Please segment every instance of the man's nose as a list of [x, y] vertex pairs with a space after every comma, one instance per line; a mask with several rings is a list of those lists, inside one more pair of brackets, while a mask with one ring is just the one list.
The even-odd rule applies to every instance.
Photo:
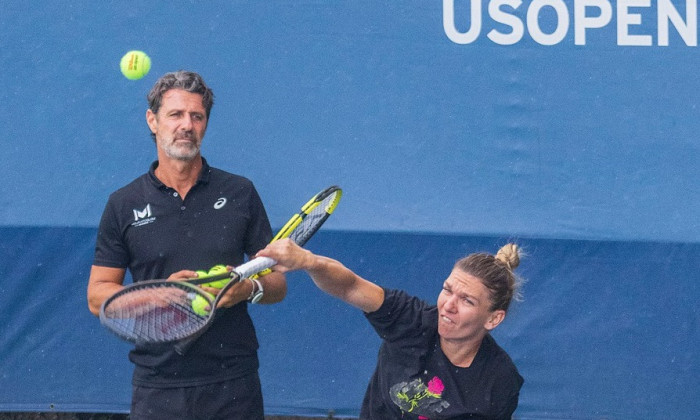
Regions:
[[187, 131], [191, 130], [193, 126], [193, 120], [191, 116], [185, 113], [180, 122], [181, 128]]

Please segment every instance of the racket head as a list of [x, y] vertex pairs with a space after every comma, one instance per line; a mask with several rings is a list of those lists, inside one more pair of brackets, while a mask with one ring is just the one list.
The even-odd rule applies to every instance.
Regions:
[[122, 339], [136, 344], [173, 342], [189, 336], [201, 329], [211, 320], [214, 311], [205, 309], [214, 307], [214, 297], [200, 288], [186, 282], [157, 280], [139, 282], [129, 285], [106, 300], [99, 311], [101, 324]]
[[[270, 242], [273, 242], [280, 239], [289, 238], [300, 246], [302, 246], [310, 239], [333, 212], [336, 208], [342, 196], [342, 189], [335, 185], [325, 189], [314, 196], [306, 203], [302, 206], [300, 211], [292, 216], [288, 221], [277, 233]], [[271, 270], [267, 268], [259, 272], [253, 274], [245, 267], [240, 267], [237, 271], [241, 277], [257, 278], [261, 275], [268, 274]]]
[[336, 208], [342, 196], [342, 190], [337, 186], [331, 186], [317, 194], [302, 207], [300, 212], [294, 215], [277, 234], [272, 241], [284, 238], [289, 238], [301, 247], [309, 240], [330, 216]]

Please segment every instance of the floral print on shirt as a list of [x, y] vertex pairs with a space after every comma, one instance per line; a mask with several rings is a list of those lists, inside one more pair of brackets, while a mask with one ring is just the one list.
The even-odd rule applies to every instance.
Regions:
[[441, 396], [444, 389], [444, 385], [440, 378], [436, 376], [429, 381], [427, 387], [420, 378], [414, 380], [408, 383], [404, 382], [398, 383], [391, 387], [390, 394], [392, 401], [404, 412], [418, 414], [420, 419], [429, 420], [431, 416], [440, 413], [449, 406], [449, 402], [442, 400]]

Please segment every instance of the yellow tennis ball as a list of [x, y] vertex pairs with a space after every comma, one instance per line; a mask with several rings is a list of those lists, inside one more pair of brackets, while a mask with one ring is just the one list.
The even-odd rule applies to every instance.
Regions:
[[208, 273], [210, 275], [214, 275], [221, 274], [229, 271], [228, 270], [226, 266], [227, 265], [220, 264], [216, 265], [211, 268], [210, 269]]
[[121, 71], [126, 78], [132, 80], [137, 80], [142, 78], [149, 72], [151, 65], [151, 61], [148, 55], [142, 51], [133, 50], [126, 53], [122, 58], [120, 62], [120, 67]]
[[[205, 283], [200, 284], [200, 287], [209, 287], [222, 288], [229, 279], [224, 280], [216, 281]], [[205, 280], [213, 275], [218, 274], [211, 271], [208, 272], [203, 270], [197, 270], [197, 279], [203, 279]]]
[[196, 295], [196, 296], [192, 301], [191, 305], [194, 312], [198, 315], [203, 316], [207, 316], [211, 310], [211, 308], [207, 309], [210, 304], [205, 298], [200, 295]]
[[[221, 274], [228, 273], [228, 270], [226, 266], [221, 264], [215, 266], [211, 268], [207, 274], [209, 276], [213, 276]], [[226, 278], [221, 280], [210, 282], [203, 285], [204, 286], [215, 288], [219, 289], [224, 287], [228, 283], [230, 279]]]

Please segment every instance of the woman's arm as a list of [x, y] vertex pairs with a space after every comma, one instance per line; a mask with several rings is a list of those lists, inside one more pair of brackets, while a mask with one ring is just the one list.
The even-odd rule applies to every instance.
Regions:
[[273, 269], [284, 273], [289, 271], [302, 270], [306, 271], [318, 287], [325, 292], [340, 299], [349, 304], [360, 309], [365, 312], [374, 312], [381, 306], [384, 300], [384, 290], [379, 286], [362, 278], [336, 260], [315, 254], [298, 246], [292, 241], [288, 239], [273, 242], [256, 255], [274, 259], [278, 263]]

